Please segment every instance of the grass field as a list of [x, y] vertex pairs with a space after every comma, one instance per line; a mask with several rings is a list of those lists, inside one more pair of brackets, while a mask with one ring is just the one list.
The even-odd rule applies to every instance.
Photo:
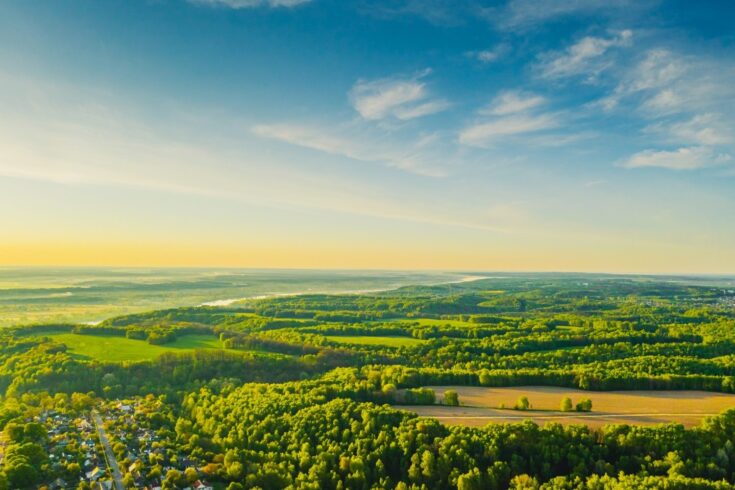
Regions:
[[387, 336], [325, 336], [329, 341], [346, 344], [369, 345], [379, 345], [393, 347], [415, 346], [425, 341], [409, 337]]
[[[451, 388], [458, 391], [461, 407], [431, 406], [401, 407], [424, 416], [436, 418], [447, 424], [458, 424], [472, 426], [483, 426], [491, 422], [517, 422], [529, 419], [541, 424], [552, 421], [567, 424], [583, 424], [594, 426], [616, 423], [647, 425], [669, 422], [678, 422], [688, 426], [696, 425], [706, 416], [718, 414], [727, 409], [735, 407], [735, 395], [730, 394], [695, 391], [636, 391], [590, 392], [565, 388], [545, 387], [520, 387], [501, 388], [432, 386], [440, 401], [444, 391]], [[593, 411], [589, 413], [565, 412], [559, 411], [560, 400], [567, 395], [574, 403], [587, 397], [593, 401]], [[527, 396], [533, 409], [524, 412], [499, 408], [503, 406], [513, 407], [520, 396]]]
[[471, 328], [483, 326], [482, 324], [458, 320], [444, 319], [411, 318], [395, 318], [397, 319], [384, 320], [374, 323], [378, 324], [387, 323], [405, 323], [418, 324], [422, 326], [447, 326]]
[[53, 333], [45, 335], [67, 345], [69, 353], [79, 358], [113, 362], [146, 360], [154, 358], [166, 352], [184, 352], [199, 349], [222, 349], [221, 343], [216, 337], [205, 335], [189, 335], [183, 336], [171, 343], [163, 345], [152, 345], [144, 341], [128, 339], [123, 337], [106, 336], [81, 335], [70, 333]]

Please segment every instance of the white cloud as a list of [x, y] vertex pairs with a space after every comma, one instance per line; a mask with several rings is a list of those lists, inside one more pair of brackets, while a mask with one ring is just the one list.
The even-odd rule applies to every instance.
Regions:
[[502, 138], [522, 134], [533, 133], [557, 127], [559, 124], [558, 118], [554, 115], [550, 114], [542, 114], [533, 116], [525, 115], [515, 115], [507, 117], [498, 118], [491, 121], [477, 123], [469, 126], [462, 130], [459, 135], [459, 142], [465, 145], [485, 148], [490, 147], [499, 142]]
[[543, 56], [538, 68], [542, 77], [553, 79], [583, 75], [592, 80], [602, 71], [610, 66], [610, 61], [603, 56], [612, 48], [627, 46], [631, 44], [633, 33], [629, 30], [623, 30], [613, 37], [605, 38], [588, 36], [581, 39], [561, 53], [549, 53]]
[[412, 119], [440, 112], [449, 107], [449, 105], [447, 101], [439, 99], [419, 104], [419, 105], [404, 107], [397, 107], [394, 112], [395, 116], [399, 119], [404, 120]]
[[662, 87], [666, 86], [674, 80], [682, 76], [686, 69], [686, 64], [683, 59], [677, 57], [667, 50], [661, 49], [654, 49], [647, 52], [645, 57], [637, 66], [634, 73], [634, 77], [629, 86], [628, 90], [634, 92]]
[[649, 123], [641, 130], [661, 144], [681, 146], [676, 150], [651, 149], [635, 154], [621, 165], [629, 168], [655, 167], [679, 170], [697, 169], [726, 163], [735, 149], [735, 139], [733, 135], [735, 119], [731, 113], [723, 109], [735, 103], [735, 86], [731, 83], [735, 73], [735, 65], [730, 60], [699, 55], [677, 53], [664, 49], [653, 48], [647, 51], [629, 69], [623, 70], [613, 92], [596, 103], [606, 110], [615, 110], [643, 118]]
[[640, 102], [640, 109], [649, 115], [655, 116], [680, 112], [687, 107], [691, 109], [702, 109], [702, 103], [727, 91], [726, 85], [716, 80], [720, 77], [713, 70], [721, 70], [726, 74], [729, 68], [718, 62], [719, 68], [703, 60], [696, 61], [690, 57], [675, 54], [667, 49], [649, 49], [639, 61], [619, 75], [619, 82], [613, 91], [597, 103], [607, 110], [613, 110], [625, 99], [635, 95], [644, 95], [645, 99]]
[[684, 147], [671, 151], [645, 150], [631, 156], [629, 159], [622, 163], [622, 166], [628, 168], [637, 168], [648, 167], [663, 168], [673, 170], [694, 170], [723, 164], [731, 161], [732, 157], [727, 154], [718, 154], [709, 148], [700, 146], [693, 147]]
[[445, 166], [447, 161], [439, 158], [441, 151], [437, 134], [428, 134], [407, 142], [392, 142], [364, 131], [359, 134], [317, 127], [313, 125], [285, 124], [257, 125], [252, 128], [252, 132], [261, 137], [268, 138], [311, 149], [360, 161], [379, 163], [414, 174], [432, 177], [442, 177], [446, 175]]
[[293, 7], [311, 2], [313, 0], [188, 0], [190, 3], [213, 7], [220, 7], [236, 9], [242, 9], [260, 7], [264, 6], [273, 8], [280, 7]]
[[660, 91], [651, 98], [644, 102], [643, 107], [647, 110], [654, 112], [664, 113], [669, 112], [679, 106], [682, 102], [681, 97], [672, 89], [668, 88]]
[[672, 140], [684, 141], [704, 145], [721, 145], [733, 143], [732, 132], [722, 126], [723, 124], [716, 114], [701, 114], [683, 122], [672, 124], [667, 128]]
[[510, 0], [503, 9], [486, 9], [487, 16], [502, 28], [516, 30], [530, 27], [568, 16], [597, 15], [607, 15], [612, 13], [629, 11], [633, 9], [644, 9], [652, 2], [644, 0]]
[[496, 46], [490, 49], [477, 51], [470, 51], [466, 55], [477, 60], [483, 63], [489, 64], [497, 61], [503, 57], [509, 52], [510, 48], [508, 44], [503, 43]]
[[545, 97], [514, 90], [504, 92], [497, 96], [487, 108], [481, 110], [481, 114], [502, 116], [527, 111], [535, 108], [545, 103]]
[[393, 117], [403, 120], [413, 119], [445, 110], [449, 105], [444, 99], [431, 98], [425, 83], [420, 79], [428, 73], [427, 71], [416, 77], [407, 79], [388, 78], [371, 81], [360, 81], [355, 84], [350, 92], [350, 99], [354, 108], [364, 119], [377, 120]]

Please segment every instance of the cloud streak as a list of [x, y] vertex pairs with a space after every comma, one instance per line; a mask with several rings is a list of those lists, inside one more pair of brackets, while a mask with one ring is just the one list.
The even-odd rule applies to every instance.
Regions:
[[501, 43], [490, 49], [475, 51], [471, 51], [466, 54], [467, 56], [485, 64], [495, 63], [507, 55], [510, 50], [510, 46], [505, 43]]
[[312, 0], [187, 0], [192, 4], [210, 7], [237, 9], [245, 9], [262, 7], [277, 8], [289, 8], [312, 2]]
[[521, 112], [525, 112], [543, 105], [547, 101], [544, 97], [537, 95], [514, 90], [504, 92], [497, 96], [489, 106], [479, 112], [484, 115], [491, 115], [502, 116]]
[[621, 164], [624, 168], [639, 168], [650, 167], [681, 171], [686, 170], [695, 170], [723, 164], [731, 161], [732, 157], [727, 154], [720, 154], [714, 153], [710, 148], [698, 146], [700, 147], [684, 147], [671, 151], [645, 150], [635, 154]]
[[411, 173], [429, 177], [446, 177], [445, 164], [436, 158], [437, 152], [444, 153], [435, 134], [426, 135], [413, 140], [399, 142], [389, 142], [382, 138], [375, 137], [367, 131], [363, 131], [359, 134], [342, 134], [338, 131], [312, 125], [294, 124], [261, 124], [253, 127], [252, 132], [261, 138], [267, 138], [306, 148], [363, 162], [379, 163]]
[[396, 78], [388, 78], [370, 81], [359, 81], [354, 85], [349, 94], [350, 100], [354, 108], [365, 120], [379, 120], [389, 118], [395, 118], [401, 120], [409, 120], [440, 112], [446, 109], [449, 105], [445, 99], [431, 97], [427, 86], [421, 79], [430, 72], [426, 71], [418, 76], [406, 79]]
[[484, 8], [485, 16], [502, 29], [507, 30], [529, 29], [538, 25], [552, 22], [572, 16], [606, 16], [623, 13], [632, 9], [638, 10], [647, 8], [651, 2], [646, 0], [636, 1], [632, 0], [510, 0], [503, 8]]
[[611, 48], [631, 46], [633, 34], [631, 30], [623, 30], [614, 36], [605, 38], [588, 36], [581, 39], [560, 53], [549, 53], [543, 56], [540, 64], [537, 68], [540, 72], [541, 77], [549, 79], [556, 79], [579, 76], [583, 76], [589, 80], [593, 80], [603, 71], [611, 65], [605, 56]]
[[538, 132], [554, 128], [560, 125], [557, 117], [551, 114], [542, 114], [540, 115], [516, 115], [495, 119], [491, 121], [473, 124], [463, 129], [459, 135], [459, 142], [465, 145], [482, 148], [489, 148], [500, 142], [506, 137]]

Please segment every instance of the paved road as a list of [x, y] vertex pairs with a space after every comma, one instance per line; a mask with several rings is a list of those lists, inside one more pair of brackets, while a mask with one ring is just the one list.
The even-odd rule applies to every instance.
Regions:
[[110, 446], [107, 436], [103, 427], [103, 421], [97, 412], [93, 410], [92, 414], [99, 437], [100, 441], [104, 448], [105, 453], [108, 466], [112, 472], [113, 480], [113, 485], [116, 490], [126, 490], [122, 482], [122, 476], [114, 454]]

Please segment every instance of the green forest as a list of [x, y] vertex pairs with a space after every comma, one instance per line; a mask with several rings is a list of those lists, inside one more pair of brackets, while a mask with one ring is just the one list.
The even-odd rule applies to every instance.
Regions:
[[[410, 405], [441, 405], [450, 410], [467, 404], [455, 389], [438, 396], [432, 386], [499, 387], [540, 386], [577, 388], [589, 393], [585, 400], [558, 399], [559, 412], [595, 414], [594, 392], [617, 390], [695, 390], [735, 394], [735, 287], [715, 281], [662, 277], [567, 274], [509, 274], [467, 282], [429, 286], [408, 286], [380, 293], [295, 295], [243, 301], [225, 306], [181, 307], [114, 317], [95, 325], [69, 323], [17, 325], [0, 330], [1, 451], [0, 488], [94, 488], [119, 485], [125, 488], [397, 489], [616, 489], [620, 488], [715, 489], [735, 488], [735, 407], [689, 428], [679, 422], [655, 425], [620, 424], [591, 427], [582, 424], [490, 422], [480, 427], [447, 423], [411, 412]], [[533, 399], [520, 400], [506, 411], [534, 410]]]

